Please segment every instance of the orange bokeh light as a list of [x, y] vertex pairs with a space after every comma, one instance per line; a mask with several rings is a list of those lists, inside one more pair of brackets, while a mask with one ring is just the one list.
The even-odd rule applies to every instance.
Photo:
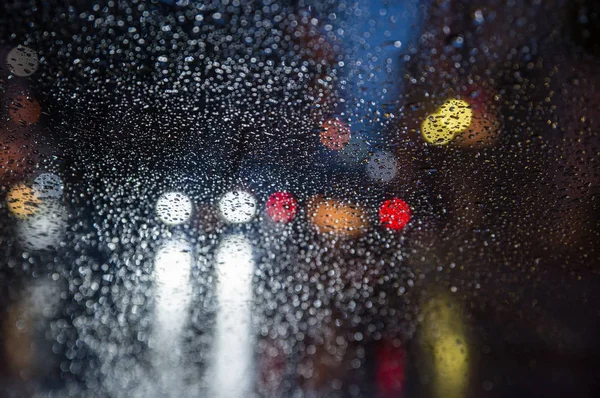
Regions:
[[500, 125], [498, 118], [495, 112], [487, 112], [485, 108], [481, 107], [482, 108], [474, 109], [471, 123], [468, 129], [456, 135], [455, 142], [462, 147], [483, 147], [495, 145], [496, 140], [499, 135]]
[[38, 211], [38, 207], [40, 203], [40, 200], [34, 190], [30, 187], [22, 183], [20, 183], [12, 187], [7, 194], [6, 201], [10, 212], [19, 218], [24, 219], [34, 214]]
[[325, 199], [319, 196], [312, 198], [308, 205], [311, 223], [315, 226], [320, 233], [337, 235], [338, 236], [358, 236], [366, 229], [367, 225], [366, 219], [363, 211], [358, 205], [346, 203], [336, 199]]

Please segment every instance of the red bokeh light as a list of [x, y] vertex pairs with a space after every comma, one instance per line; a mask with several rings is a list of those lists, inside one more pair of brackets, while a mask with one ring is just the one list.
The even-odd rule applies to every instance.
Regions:
[[19, 135], [20, 131], [11, 130], [0, 131], [0, 184], [15, 181], [22, 180], [24, 176], [32, 171], [35, 163], [39, 161], [38, 147], [31, 137]]
[[20, 124], [34, 124], [38, 122], [41, 115], [41, 109], [40, 105], [36, 99], [32, 97], [23, 95], [18, 95], [12, 102], [9, 108], [9, 113], [14, 122]]
[[296, 214], [298, 209], [298, 203], [295, 197], [291, 194], [287, 192], [274, 192], [268, 199], [266, 203], [266, 211], [269, 217], [275, 222], [286, 223], [290, 222]]
[[338, 151], [344, 148], [349, 143], [351, 135], [350, 128], [343, 122], [337, 118], [333, 118], [325, 121], [321, 126], [320, 139], [323, 145], [329, 149]]
[[411, 218], [411, 210], [407, 203], [403, 200], [398, 198], [394, 198], [389, 200], [384, 201], [380, 207], [379, 212], [380, 223], [386, 228], [393, 230], [400, 230], [404, 228]]
[[386, 343], [378, 350], [377, 359], [378, 364], [376, 376], [377, 380], [377, 386], [381, 397], [401, 397], [403, 392], [406, 378], [405, 370], [406, 366], [406, 353], [402, 347], [396, 347], [392, 344]]

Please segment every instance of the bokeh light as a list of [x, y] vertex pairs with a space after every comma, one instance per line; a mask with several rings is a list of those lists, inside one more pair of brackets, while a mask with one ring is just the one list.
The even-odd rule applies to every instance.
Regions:
[[392, 181], [397, 173], [398, 167], [398, 163], [393, 155], [387, 152], [377, 152], [372, 156], [367, 165], [366, 170], [368, 177], [373, 180], [384, 183]]
[[19, 218], [24, 219], [34, 214], [39, 210], [40, 200], [35, 191], [30, 187], [23, 183], [21, 183], [12, 187], [8, 192], [6, 198], [8, 208], [11, 213]]
[[169, 192], [162, 195], [158, 200], [156, 204], [156, 213], [159, 219], [164, 223], [168, 225], [176, 225], [184, 223], [190, 218], [192, 211], [192, 202], [188, 196], [179, 192]]
[[446, 125], [442, 121], [441, 115], [434, 113], [435, 114], [428, 115], [421, 125], [421, 130], [422, 136], [425, 140], [427, 142], [434, 145], [445, 145], [449, 143], [454, 137], [454, 133], [448, 129]]
[[342, 236], [356, 236], [361, 234], [365, 229], [367, 225], [363, 210], [356, 204], [348, 204], [336, 199], [325, 199], [318, 196], [312, 198], [308, 205], [310, 213], [310, 220], [320, 233]]
[[381, 223], [385, 228], [393, 230], [401, 230], [409, 223], [411, 216], [411, 210], [408, 204], [403, 200], [399, 198], [395, 198], [384, 201], [379, 208], [379, 218]]
[[8, 54], [6, 60], [8, 66], [11, 73], [17, 76], [24, 77], [30, 76], [32, 74], [37, 70], [39, 63], [37, 54], [31, 49], [27, 47], [19, 45], [11, 50]]
[[11, 135], [12, 131], [8, 130], [0, 134], [0, 179], [7, 181], [18, 181], [23, 179], [24, 175], [32, 171], [33, 166], [40, 156], [37, 152], [35, 143], [28, 139], [21, 137], [16, 137]]
[[20, 124], [34, 124], [38, 122], [41, 115], [41, 107], [37, 100], [31, 96], [19, 95], [14, 98], [9, 108], [9, 115], [14, 122]]
[[353, 167], [364, 164], [372, 152], [372, 144], [369, 138], [366, 134], [357, 134], [352, 136], [349, 143], [343, 149], [338, 152], [338, 161], [346, 167]]
[[452, 99], [445, 102], [440, 108], [438, 112], [442, 119], [442, 123], [452, 132], [457, 133], [464, 131], [470, 126], [473, 112], [469, 103], [463, 100], [456, 99]]
[[464, 147], [474, 148], [488, 147], [494, 145], [498, 136], [499, 136], [500, 124], [497, 114], [493, 111], [488, 112], [485, 108], [473, 109], [472, 121], [468, 129], [458, 134], [457, 135], [455, 141], [459, 146]]
[[61, 178], [55, 174], [51, 173], [42, 173], [36, 177], [33, 184], [33, 188], [37, 196], [42, 199], [49, 198], [57, 198], [61, 197], [63, 190], [63, 184]]
[[281, 223], [287, 223], [291, 221], [297, 213], [298, 207], [298, 203], [295, 197], [291, 193], [285, 192], [276, 192], [270, 195], [266, 203], [266, 213], [273, 221]]
[[421, 125], [421, 133], [425, 141], [433, 145], [445, 145], [452, 141], [456, 135], [468, 129], [471, 124], [473, 116], [473, 112], [470, 106], [466, 101], [457, 99], [452, 99], [447, 101], [439, 108], [437, 112], [428, 115]]
[[332, 150], [340, 150], [346, 146], [349, 143], [351, 135], [351, 130], [346, 124], [337, 118], [333, 118], [325, 121], [321, 126], [320, 139], [324, 146]]
[[18, 225], [18, 233], [20, 241], [23, 247], [32, 250], [51, 250], [57, 248], [66, 231], [67, 221], [67, 213], [65, 207], [56, 199], [49, 198], [43, 200], [38, 206], [37, 212], [23, 220]]
[[245, 191], [231, 191], [222, 196], [219, 202], [219, 208], [221, 215], [227, 222], [236, 224], [249, 222], [255, 216], [257, 209], [257, 205], [256, 200], [253, 195]]

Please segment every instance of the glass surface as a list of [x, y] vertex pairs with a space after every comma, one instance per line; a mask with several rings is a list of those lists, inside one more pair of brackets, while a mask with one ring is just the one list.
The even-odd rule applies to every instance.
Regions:
[[595, 397], [600, 395], [599, 240], [600, 6], [593, 0], [357, 0], [230, 0], [210, 1], [188, 0], [4, 0], [0, 10], [0, 397], [256, 397]]

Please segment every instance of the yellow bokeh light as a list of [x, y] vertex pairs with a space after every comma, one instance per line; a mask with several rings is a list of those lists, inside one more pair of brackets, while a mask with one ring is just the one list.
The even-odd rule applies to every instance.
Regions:
[[19, 218], [24, 219], [34, 214], [38, 211], [38, 207], [40, 203], [40, 200], [34, 190], [23, 183], [13, 186], [7, 194], [6, 199], [9, 211]]
[[472, 122], [473, 116], [473, 112], [470, 106], [466, 101], [457, 99], [452, 99], [445, 102], [436, 112], [429, 115], [423, 122], [421, 126], [421, 133], [426, 142], [435, 145], [445, 145], [452, 141], [456, 135], [468, 129]]
[[463, 100], [454, 99], [447, 101], [440, 107], [438, 113], [440, 114], [442, 123], [451, 131], [455, 133], [459, 133], [468, 129], [472, 121], [473, 112], [469, 103]]
[[422, 135], [426, 142], [435, 145], [446, 145], [453, 139], [455, 134], [446, 127], [441, 121], [441, 115], [437, 114], [431, 114], [424, 120], [421, 127], [421, 131]]
[[361, 234], [366, 228], [366, 221], [363, 210], [358, 206], [351, 204], [347, 204], [335, 199], [327, 199], [317, 196], [310, 201], [308, 207], [311, 211], [310, 216], [310, 220], [320, 233], [328, 233], [340, 236], [356, 236]]

